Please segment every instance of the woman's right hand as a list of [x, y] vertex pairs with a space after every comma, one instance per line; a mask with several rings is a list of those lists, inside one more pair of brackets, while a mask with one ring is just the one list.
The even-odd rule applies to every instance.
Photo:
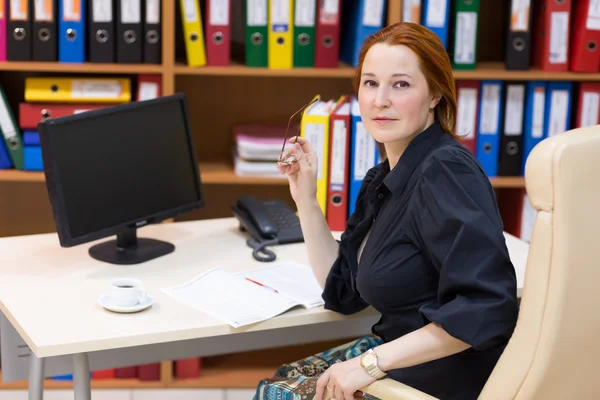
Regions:
[[293, 199], [297, 205], [315, 200], [317, 189], [316, 182], [317, 178], [318, 160], [309, 142], [304, 137], [290, 137], [289, 142], [293, 144], [293, 148], [289, 151], [297, 157], [298, 161], [290, 166], [283, 165], [278, 165], [281, 174], [287, 174], [290, 187], [290, 192]]

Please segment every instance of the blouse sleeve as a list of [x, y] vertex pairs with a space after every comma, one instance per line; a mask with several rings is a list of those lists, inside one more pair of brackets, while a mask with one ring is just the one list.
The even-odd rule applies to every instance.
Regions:
[[331, 268], [327, 278], [322, 296], [325, 303], [323, 308], [347, 315], [352, 314], [364, 309], [369, 305], [359, 296], [355, 283], [357, 267], [358, 262], [356, 256], [357, 249], [353, 249], [351, 239], [356, 227], [365, 217], [367, 205], [367, 188], [372, 180], [376, 173], [375, 167], [369, 170], [364, 178], [357, 196], [355, 210], [347, 221], [346, 228], [342, 234], [339, 241], [339, 251], [338, 256]]
[[455, 149], [451, 153], [435, 157], [424, 170], [421, 182], [415, 193], [417, 200], [414, 210], [413, 229], [415, 240], [439, 272], [439, 287], [436, 301], [427, 304], [421, 308], [420, 312], [424, 322], [437, 322], [451, 335], [469, 344], [475, 351], [492, 347], [509, 339], [515, 327], [518, 313], [515, 269], [510, 259], [503, 232], [503, 226], [493, 190], [487, 178], [472, 159]]

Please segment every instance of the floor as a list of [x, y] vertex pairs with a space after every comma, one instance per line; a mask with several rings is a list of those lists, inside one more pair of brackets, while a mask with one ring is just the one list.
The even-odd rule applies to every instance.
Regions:
[[[96, 390], [92, 390], [92, 400], [252, 400], [255, 390], [249, 389], [151, 389], [121, 390], [123, 389], [100, 389]], [[47, 390], [44, 394], [44, 400], [74, 400], [74, 396], [72, 391], [62, 390]], [[0, 400], [28, 400], [28, 395], [26, 391], [22, 390], [0, 390]]]

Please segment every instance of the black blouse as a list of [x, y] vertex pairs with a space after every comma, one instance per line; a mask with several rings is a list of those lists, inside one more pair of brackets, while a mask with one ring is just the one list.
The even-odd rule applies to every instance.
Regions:
[[[341, 237], [339, 255], [328, 276], [323, 294], [325, 308], [349, 315], [371, 306], [382, 315], [371, 331], [385, 342], [392, 341], [431, 322], [439, 323], [447, 333], [473, 346], [464, 352], [415, 366], [389, 371], [388, 376], [441, 399], [476, 399], [515, 329], [518, 312], [515, 271], [511, 262], [503, 234], [503, 225], [491, 184], [478, 162], [468, 150], [444, 131], [435, 123], [413, 139], [391, 172], [387, 160], [369, 170], [358, 195], [355, 211], [348, 220], [346, 229]], [[359, 262], [357, 254], [363, 240], [370, 231]]]

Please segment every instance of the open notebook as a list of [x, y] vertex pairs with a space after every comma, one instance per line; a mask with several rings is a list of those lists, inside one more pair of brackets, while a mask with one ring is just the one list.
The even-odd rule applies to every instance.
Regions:
[[188, 282], [178, 286], [162, 289], [163, 292], [184, 303], [222, 320], [235, 328], [269, 319], [297, 306], [301, 306], [308, 309], [324, 305], [321, 295], [323, 291], [314, 276], [310, 267], [292, 262], [284, 262], [268, 267], [236, 273], [230, 273], [220, 269], [210, 269]]

